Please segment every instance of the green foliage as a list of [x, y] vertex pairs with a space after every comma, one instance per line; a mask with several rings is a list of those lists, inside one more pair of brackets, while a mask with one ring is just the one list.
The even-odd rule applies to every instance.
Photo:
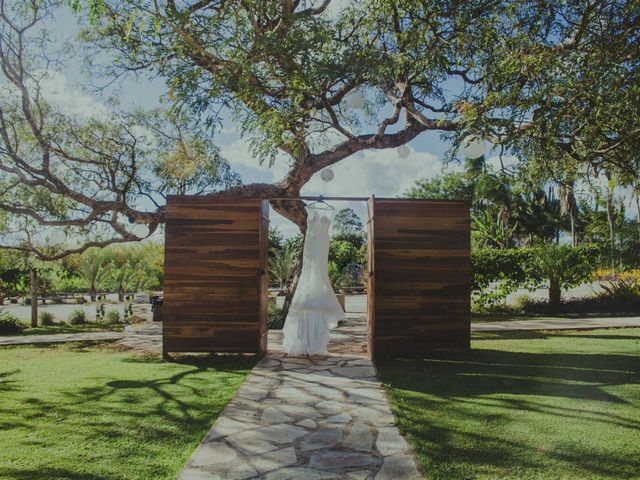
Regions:
[[284, 237], [281, 231], [277, 227], [270, 225], [268, 235], [269, 249], [269, 253], [270, 259], [274, 255], [276, 251], [280, 250], [283, 246], [284, 242]]
[[494, 305], [519, 288], [536, 288], [547, 284], [550, 289], [556, 288], [554, 294], [588, 281], [600, 262], [600, 248], [593, 245], [584, 245], [577, 247], [551, 245], [548, 246], [511, 249], [477, 249], [472, 251], [471, 259], [472, 267], [472, 291], [475, 297], [475, 301], [481, 305]]
[[597, 268], [600, 251], [596, 246], [585, 245], [575, 248], [565, 245], [549, 245], [535, 248], [533, 257], [533, 272], [537, 273], [539, 282], [546, 279], [550, 279], [557, 282], [561, 289], [567, 289], [578, 285], [590, 279], [592, 273]]
[[431, 178], [427, 178], [416, 181], [415, 185], [402, 195], [405, 197], [419, 199], [436, 199], [459, 200], [466, 200], [471, 201], [474, 196], [474, 188], [473, 184], [464, 173], [458, 172], [449, 172]]
[[336, 237], [352, 235], [363, 235], [364, 226], [358, 215], [350, 208], [346, 208], [338, 211], [333, 220], [333, 236]]
[[96, 321], [101, 323], [104, 319], [106, 310], [106, 299], [105, 295], [98, 295], [97, 297], [96, 312]]
[[55, 324], [54, 319], [55, 321], [55, 316], [52, 312], [46, 311], [41, 311], [39, 314], [39, 324], [43, 326], [52, 326]]
[[487, 249], [472, 249], [471, 261], [472, 269], [472, 291], [475, 296], [475, 301], [481, 305], [493, 305], [503, 300], [506, 296], [519, 288], [529, 286], [535, 283], [536, 274], [533, 269], [533, 262], [534, 252], [531, 248], [508, 249]]
[[116, 324], [121, 322], [121, 316], [119, 311], [115, 310], [109, 310], [111, 311], [107, 311], [104, 320], [107, 324]]
[[607, 285], [601, 285], [602, 291], [597, 294], [599, 296], [626, 303], [640, 305], [640, 281], [637, 279], [629, 279], [627, 280], [619, 280], [615, 282], [611, 282]]
[[0, 308], [0, 335], [6, 335], [19, 334], [25, 329], [26, 325], [13, 315], [12, 315]]
[[109, 261], [104, 250], [92, 248], [82, 254], [78, 267], [78, 272], [88, 285], [92, 297], [95, 297], [97, 290], [107, 278], [109, 274], [108, 263]]
[[69, 316], [69, 323], [72, 325], [82, 325], [86, 323], [87, 321], [87, 316], [85, 311], [81, 309], [77, 309], [73, 311], [72, 311], [70, 315]]
[[495, 218], [487, 211], [484, 210], [472, 215], [473, 225], [472, 236], [475, 244], [482, 248], [493, 248], [504, 249], [514, 246], [514, 237], [517, 227], [517, 223], [510, 226], [506, 225], [502, 218]]
[[283, 327], [286, 319], [287, 313], [283, 308], [280, 308], [276, 305], [270, 303], [268, 306], [267, 317], [268, 330], [281, 330]]
[[269, 260], [269, 273], [271, 280], [276, 282], [280, 288], [284, 288], [288, 286], [293, 279], [293, 278], [299, 257], [298, 251], [290, 244], [286, 244], [285, 246], [277, 250], [274, 249], [272, 256]]
[[356, 286], [359, 281], [359, 275], [364, 267], [361, 254], [363, 246], [366, 249], [366, 244], [363, 245], [355, 239], [351, 238], [346, 239], [338, 238], [332, 238], [329, 247], [329, 277], [334, 287], [345, 287]]

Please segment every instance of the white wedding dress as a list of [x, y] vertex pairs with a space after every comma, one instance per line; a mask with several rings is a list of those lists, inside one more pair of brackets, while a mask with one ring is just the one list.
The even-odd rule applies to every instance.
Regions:
[[307, 207], [307, 232], [304, 244], [302, 269], [295, 294], [283, 328], [283, 350], [289, 355], [325, 354], [329, 338], [330, 329], [336, 327], [339, 320], [344, 319], [344, 312], [339, 304], [330, 282], [328, 272], [329, 230], [334, 212]]

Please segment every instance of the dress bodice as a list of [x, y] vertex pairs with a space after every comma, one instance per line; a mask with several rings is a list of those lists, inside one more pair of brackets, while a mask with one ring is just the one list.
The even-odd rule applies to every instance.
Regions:
[[322, 210], [311, 208], [307, 208], [308, 215], [307, 220], [307, 232], [304, 245], [303, 262], [303, 267], [310, 262], [318, 262], [318, 267], [323, 271], [328, 260], [329, 232], [332, 221], [333, 211]]

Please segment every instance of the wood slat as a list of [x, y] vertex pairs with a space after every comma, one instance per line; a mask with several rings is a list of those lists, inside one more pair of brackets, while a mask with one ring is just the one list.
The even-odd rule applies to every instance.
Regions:
[[165, 352], [264, 352], [266, 348], [266, 312], [267, 276], [264, 262], [267, 257], [268, 219], [268, 205], [259, 198], [213, 198], [205, 196], [170, 196], [166, 207], [163, 348]]
[[368, 315], [376, 327], [371, 349], [376, 357], [386, 355], [423, 356], [436, 349], [468, 349], [470, 340], [470, 224], [469, 203], [433, 200], [374, 199], [370, 208], [370, 228], [374, 233], [370, 237], [370, 262], [374, 280], [369, 282], [369, 292], [375, 299]]

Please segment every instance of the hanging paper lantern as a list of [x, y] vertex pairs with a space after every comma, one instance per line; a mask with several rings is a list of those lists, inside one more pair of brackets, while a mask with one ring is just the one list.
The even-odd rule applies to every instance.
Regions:
[[406, 145], [401, 146], [396, 149], [398, 156], [402, 159], [408, 158], [411, 152], [410, 148]]
[[323, 181], [324, 180], [326, 182], [330, 182], [334, 177], [334, 172], [329, 168], [325, 168], [327, 169], [322, 170], [321, 175], [320, 175]]
[[476, 159], [482, 157], [484, 154], [485, 147], [484, 140], [481, 139], [472, 135], [463, 138], [462, 145], [463, 156], [468, 159]]
[[356, 90], [347, 96], [347, 102], [350, 107], [354, 109], [362, 109], [365, 104], [365, 98], [362, 92]]

